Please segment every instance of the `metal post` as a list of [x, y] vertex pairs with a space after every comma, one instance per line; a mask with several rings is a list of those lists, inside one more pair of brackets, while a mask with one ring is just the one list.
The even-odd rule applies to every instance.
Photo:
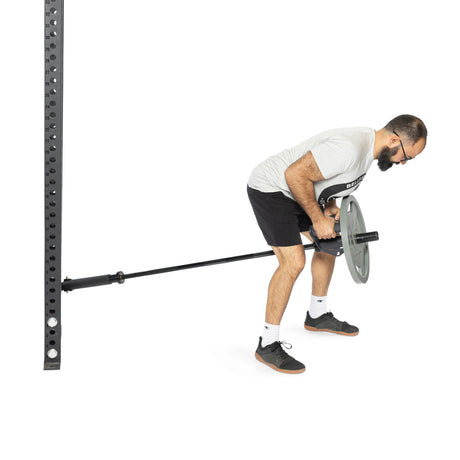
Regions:
[[44, 128], [45, 140], [45, 241], [45, 262], [44, 266], [45, 282], [45, 330], [44, 369], [59, 369], [61, 360], [61, 235], [62, 213], [62, 144], [63, 124], [63, 64], [64, 0], [45, 0], [45, 124]]

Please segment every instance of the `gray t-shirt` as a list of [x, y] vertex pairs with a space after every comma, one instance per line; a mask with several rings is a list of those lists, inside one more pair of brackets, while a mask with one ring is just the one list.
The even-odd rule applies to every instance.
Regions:
[[321, 206], [333, 199], [350, 195], [360, 184], [373, 161], [373, 152], [375, 140], [375, 131], [371, 128], [364, 127], [344, 128], [331, 130], [321, 133], [307, 140], [292, 148], [270, 157], [253, 169], [247, 186], [263, 192], [281, 192], [289, 198], [294, 199], [285, 179], [284, 173], [289, 166], [310, 151], [325, 179], [314, 183], [315, 193], [318, 202]]

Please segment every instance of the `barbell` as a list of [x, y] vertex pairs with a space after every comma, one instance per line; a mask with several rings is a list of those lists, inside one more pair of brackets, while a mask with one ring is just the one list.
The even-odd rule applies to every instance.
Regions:
[[[353, 279], [357, 283], [366, 283], [369, 276], [369, 252], [368, 243], [379, 239], [378, 232], [366, 232], [363, 216], [357, 200], [352, 195], [342, 198], [340, 210], [340, 222], [336, 223], [335, 229], [336, 233], [340, 232], [340, 236], [327, 240], [318, 240], [312, 226], [309, 230], [313, 240], [312, 244], [302, 245], [306, 251], [312, 249], [316, 251], [328, 253], [337, 256], [344, 254], [347, 262], [348, 268]], [[274, 255], [273, 251], [255, 253], [217, 259], [182, 265], [160, 268], [136, 273], [126, 274], [120, 271], [113, 275], [106, 275], [75, 279], [66, 278], [61, 285], [62, 290], [67, 292], [72, 290], [105, 285], [116, 283], [122, 284], [125, 280], [140, 277], [182, 270], [259, 258]]]

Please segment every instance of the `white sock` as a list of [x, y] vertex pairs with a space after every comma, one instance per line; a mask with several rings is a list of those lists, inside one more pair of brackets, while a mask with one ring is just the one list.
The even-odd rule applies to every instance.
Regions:
[[311, 298], [311, 303], [309, 311], [310, 316], [314, 319], [328, 312], [327, 307], [327, 296], [319, 297], [312, 295]]
[[277, 341], [279, 341], [279, 334], [280, 326], [278, 325], [274, 325], [267, 323], [265, 323], [262, 338], [262, 344], [261, 342], [262, 347], [265, 347]]

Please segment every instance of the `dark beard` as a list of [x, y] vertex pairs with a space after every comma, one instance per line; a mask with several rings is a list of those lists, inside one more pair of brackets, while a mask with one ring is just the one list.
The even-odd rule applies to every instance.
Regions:
[[378, 167], [379, 167], [381, 171], [386, 171], [391, 168], [394, 164], [398, 164], [397, 163], [390, 160], [390, 158], [396, 154], [399, 149], [399, 146], [390, 149], [390, 148], [386, 146], [384, 147], [383, 147], [378, 158]]

